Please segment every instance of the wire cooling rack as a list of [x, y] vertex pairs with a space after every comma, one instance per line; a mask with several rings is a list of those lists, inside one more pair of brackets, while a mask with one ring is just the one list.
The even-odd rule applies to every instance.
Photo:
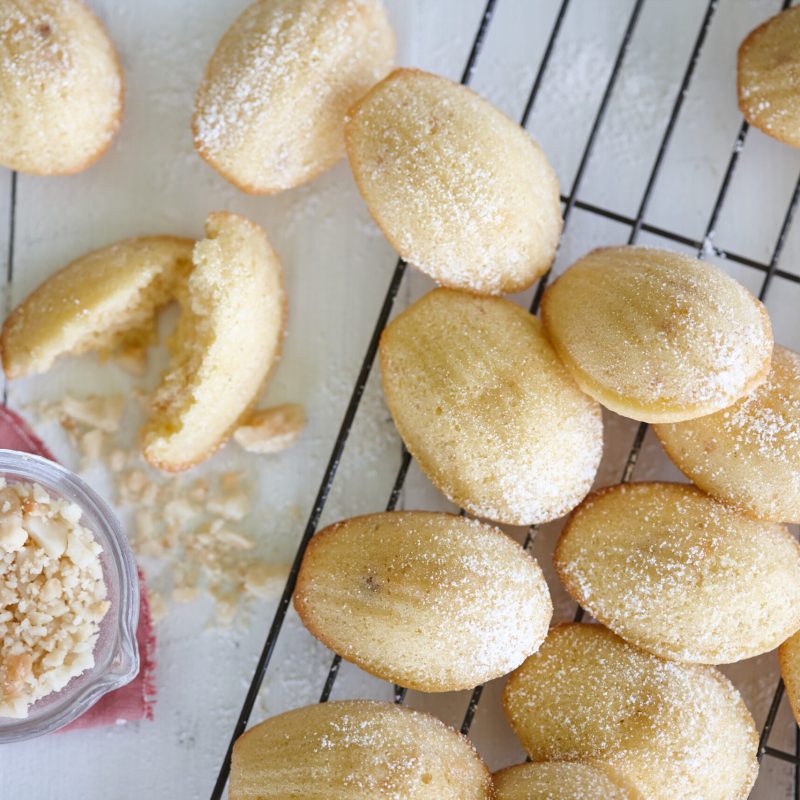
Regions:
[[[562, 196], [565, 233], [576, 209], [629, 227], [628, 244], [635, 244], [643, 233], [653, 234], [668, 242], [695, 249], [699, 258], [707, 256], [749, 129], [747, 122], [742, 121], [731, 147], [729, 159], [706, 224], [704, 236], [700, 240], [647, 222], [645, 217], [702, 51], [717, 11], [718, 0], [709, 0], [669, 113], [663, 121], [663, 133], [634, 217], [579, 200], [578, 194], [603, 121], [646, 0], [636, 0], [625, 25], [624, 32], [568, 194]], [[394, 307], [406, 270], [406, 262], [397, 260], [329, 459], [292, 566], [211, 794], [212, 800], [221, 800], [228, 778], [233, 743], [245, 731], [276, 647], [290, 604], [303, 554], [318, 527], [375, 361], [380, 337]], [[753, 269], [761, 276], [758, 295], [763, 301], [777, 280], [800, 283], [800, 275], [781, 269], [779, 263], [800, 199], [800, 180], [798, 176], [769, 259], [765, 262], [725, 250], [728, 261]], [[784, 692], [782, 683], [778, 681], [760, 735], [758, 759], [778, 759], [793, 764], [793, 796], [800, 799], [800, 740], [795, 730], [795, 753], [769, 745]], [[543, 80], [556, 47], [571, 0], [562, 0], [527, 97], [519, 122], [525, 128], [539, 95]], [[503, 0], [489, 0], [486, 4], [461, 76], [461, 83], [469, 85], [497, 6]], [[620, 474], [622, 482], [631, 480], [647, 431], [647, 424], [640, 424]], [[404, 449], [398, 471], [386, 505], [388, 511], [396, 507], [412, 461], [409, 455]], [[461, 726], [462, 733], [469, 733], [482, 696], [483, 687], [477, 687], [471, 694]], [[341, 658], [333, 655], [327, 676], [320, 690], [320, 702], [328, 701], [338, 676]], [[531, 313], [536, 313], [550, 274], [539, 280], [530, 307]], [[394, 698], [397, 703], [405, 702], [406, 689], [394, 687]], [[524, 544], [527, 550], [534, 541], [537, 531], [533, 528], [528, 531]], [[575, 619], [580, 619], [583, 613], [578, 609]]]

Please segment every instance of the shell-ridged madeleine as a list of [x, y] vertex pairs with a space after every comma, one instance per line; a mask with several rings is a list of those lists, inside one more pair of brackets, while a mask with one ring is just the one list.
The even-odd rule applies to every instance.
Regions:
[[395, 51], [394, 36], [380, 0], [260, 0], [246, 8], [221, 39], [209, 63], [195, 101], [193, 131], [196, 150], [213, 168], [242, 190], [256, 194], [273, 193], [305, 183], [340, 160], [344, 154], [343, 125], [347, 109], [392, 67]]
[[452, 514], [411, 511], [367, 515], [339, 522], [314, 536], [301, 565], [294, 602], [299, 615], [311, 632], [337, 653], [383, 679], [420, 691], [452, 691], [471, 688], [512, 671], [537, 649], [546, 636], [553, 609], [548, 588], [537, 562], [500, 529]]
[[88, 167], [106, 151], [120, 124], [123, 102], [123, 79], [115, 49], [101, 23], [81, 0], [0, 0], [0, 164], [14, 170], [37, 175], [61, 175], [74, 173]]
[[779, 656], [781, 675], [786, 689], [786, 693], [795, 718], [800, 725], [800, 630], [784, 642], [779, 649]]
[[608, 408], [624, 416], [646, 422], [674, 422], [695, 418], [725, 408], [761, 384], [768, 374], [773, 341], [767, 310], [748, 290], [716, 267], [674, 252], [631, 246], [598, 248], [576, 262], [549, 287], [543, 296], [542, 317], [549, 337], [559, 355], [581, 388]]
[[620, 770], [648, 800], [668, 800], [689, 797], [707, 800], [745, 800], [756, 778], [758, 738], [754, 723], [736, 688], [714, 667], [669, 662], [631, 645], [600, 625], [570, 624], [554, 627], [538, 652], [513, 673], [504, 692], [504, 706], [511, 725], [534, 761], [596, 759]]
[[493, 797], [491, 777], [467, 739], [431, 716], [392, 704], [367, 701], [341, 701], [303, 707], [271, 718], [254, 727], [240, 737], [233, 748], [230, 783], [230, 800], [385, 800], [489, 800]]
[[599, 406], [577, 388], [546, 339], [539, 320], [508, 300], [441, 288], [430, 292], [395, 318], [382, 335], [380, 347], [383, 386], [390, 411], [407, 448], [436, 487], [453, 502], [477, 516], [509, 524], [533, 524], [555, 519], [572, 509], [590, 490], [602, 453], [602, 424]]
[[185, 470], [212, 454], [231, 435], [252, 407], [280, 353], [286, 319], [286, 306], [280, 263], [262, 228], [244, 217], [228, 212], [211, 213], [206, 222], [206, 238], [196, 243], [193, 253], [194, 266], [188, 281], [178, 289], [181, 315], [170, 341], [171, 361], [151, 401], [151, 415], [142, 431], [142, 453], [149, 463], [165, 471]]
[[752, 519], [711, 498], [692, 485], [667, 483], [637, 483], [613, 486], [592, 494], [572, 513], [560, 537], [554, 557], [555, 566], [569, 593], [597, 619], [628, 641], [665, 658], [678, 661], [711, 664], [730, 663], [772, 650], [800, 627], [800, 546], [784, 525]]
[[374, 219], [401, 257], [444, 285], [489, 294], [509, 293], [525, 289], [547, 270], [553, 260], [562, 225], [558, 181], [544, 153], [522, 128], [469, 89], [439, 76], [417, 70], [397, 69], [373, 89], [349, 113], [345, 130], [348, 158], [359, 188]]
[[645, 800], [643, 795], [618, 771], [602, 763], [567, 761], [552, 761], [521, 764], [504, 769], [493, 775], [496, 800]]
[[796, 6], [785, 10], [760, 25], [749, 34], [739, 48], [737, 64], [737, 79], [739, 108], [748, 121], [768, 135], [795, 147], [800, 147], [800, 7]]
[[59, 356], [97, 351], [106, 356], [114, 351], [147, 346], [153, 338], [153, 323], [157, 310], [171, 299], [192, 268], [192, 240], [168, 236], [151, 236], [124, 240], [80, 257], [50, 277], [16, 307], [6, 320], [2, 330], [2, 358], [6, 376], [10, 379], [47, 371]]
[[770, 371], [765, 382], [730, 407], [709, 415], [678, 423], [655, 425], [654, 431], [669, 457], [681, 471], [703, 490], [760, 518], [800, 524], [800, 354], [776, 345], [773, 352]]

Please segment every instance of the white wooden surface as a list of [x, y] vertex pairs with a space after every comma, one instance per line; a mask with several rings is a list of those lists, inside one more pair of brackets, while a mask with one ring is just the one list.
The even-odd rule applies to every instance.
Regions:
[[[13, 303], [54, 270], [81, 253], [123, 237], [161, 231], [198, 237], [208, 211], [232, 208], [264, 225], [283, 261], [290, 302], [290, 322], [284, 358], [264, 398], [270, 402], [299, 401], [306, 405], [311, 423], [299, 446], [277, 459], [254, 461], [226, 449], [213, 459], [209, 470], [234, 465], [257, 473], [261, 489], [255, 529], [263, 548], [279, 559], [290, 558], [304, 527], [396, 258], [368, 218], [344, 163], [307, 187], [272, 198], [249, 198], [228, 185], [193, 154], [188, 126], [194, 91], [215, 42], [248, 0], [90, 0], [119, 47], [128, 85], [123, 129], [108, 155], [86, 174], [56, 179], [18, 177]], [[275, 607], [264, 602], [241, 629], [205, 630], [208, 608], [201, 604], [178, 607], [159, 628], [156, 721], [55, 736], [0, 749], [0, 798], [161, 799], [207, 798]], [[647, 0], [579, 192], [580, 199], [634, 217], [705, 8], [698, 0]], [[734, 92], [735, 50], [748, 29], [777, 10], [777, 0], [722, 0], [647, 214], [648, 222], [701, 239], [740, 122]], [[565, 195], [570, 190], [633, 0], [573, 0], [528, 127], [555, 163]], [[768, 260], [800, 166], [800, 155], [752, 130], [718, 226], [715, 245], [752, 258]], [[520, 115], [559, 5], [555, 0], [500, 0], [472, 84], [514, 118]], [[373, 374], [322, 521], [384, 508], [399, 461], [399, 445]], [[398, 35], [400, 61], [459, 78], [483, 8], [484, 0], [386, 0]], [[331, 657], [289, 614], [253, 719], [317, 700]], [[78, 393], [128, 390], [132, 379], [117, 369], [84, 358], [8, 388], [14, 408], [70, 390]], [[521, 759], [521, 753], [499, 711], [500, 681], [486, 689], [472, 730], [474, 742], [493, 768]], [[626, 241], [629, 227], [574, 209], [556, 267], [559, 271], [593, 245]], [[759, 725], [763, 719], [777, 678], [774, 654], [726, 669], [743, 691]], [[800, 284], [777, 279], [768, 300], [778, 342], [800, 349]], [[609, 414], [600, 485], [618, 481], [636, 426]], [[390, 698], [390, 687], [344, 664], [333, 696]], [[409, 702], [460, 726], [468, 694], [429, 696], [410, 693]], [[767, 758], [753, 797], [789, 798], [789, 765]], [[558, 524], [543, 529], [534, 547], [551, 581], [559, 617], [574, 612], [552, 575], [550, 556]], [[447, 508], [413, 466], [402, 503], [407, 507]], [[649, 435], [635, 477], [676, 476]], [[0, 170], [0, 265], [7, 251], [10, 175]], [[800, 275], [800, 224], [795, 225], [779, 266]], [[771, 744], [792, 749], [794, 729], [784, 704]], [[718, 263], [756, 291], [762, 275], [719, 258]], [[429, 288], [427, 278], [408, 274], [399, 305]], [[56, 455], [75, 466], [75, 456], [59, 441]], [[641, 243], [676, 246], [643, 233]], [[104, 475], [94, 476], [101, 491], [109, 491]]]

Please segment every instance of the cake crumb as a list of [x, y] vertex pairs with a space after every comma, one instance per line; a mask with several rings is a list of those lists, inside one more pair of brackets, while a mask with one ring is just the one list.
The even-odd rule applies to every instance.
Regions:
[[233, 434], [234, 440], [246, 451], [259, 454], [272, 454], [282, 451], [295, 443], [306, 424], [305, 410], [298, 404], [285, 404], [253, 412], [247, 419], [246, 423], [240, 426]]

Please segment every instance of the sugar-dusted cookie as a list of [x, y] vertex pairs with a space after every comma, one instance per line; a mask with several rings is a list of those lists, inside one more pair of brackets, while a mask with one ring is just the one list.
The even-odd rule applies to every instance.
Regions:
[[522, 128], [469, 89], [441, 77], [417, 70], [397, 69], [373, 89], [349, 113], [345, 131], [348, 157], [357, 183], [372, 216], [401, 257], [416, 266], [443, 285], [494, 294], [524, 290], [546, 271], [553, 260], [562, 225], [558, 181], [544, 153]]
[[556, 568], [569, 593], [596, 618], [626, 640], [660, 656], [678, 661], [710, 664], [729, 663], [770, 651], [800, 627], [800, 546], [787, 529], [778, 523], [757, 521], [717, 501], [690, 484], [636, 483], [613, 486], [591, 494], [572, 514], [559, 539], [554, 558]]
[[587, 494], [594, 479], [602, 450], [602, 424], [599, 406], [577, 388], [546, 339], [539, 320], [508, 300], [441, 288], [430, 292], [398, 316], [385, 330], [380, 345], [383, 384], [389, 408], [404, 442], [430, 480], [452, 501], [477, 516], [511, 524], [533, 524], [555, 519], [573, 508]]
[[678, 468], [703, 490], [760, 518], [800, 524], [800, 354], [776, 345], [773, 352], [770, 372], [764, 383], [730, 407], [715, 413], [684, 422], [656, 425], [654, 431], [669, 456]]
[[452, 691], [471, 688], [512, 671], [540, 646], [546, 635], [553, 610], [548, 588], [538, 563], [500, 529], [467, 518], [443, 513], [412, 511], [365, 515], [340, 522], [317, 534], [311, 541], [301, 565], [294, 602], [298, 614], [312, 633], [338, 654], [383, 679], [420, 691]]
[[784, 10], [749, 33], [739, 48], [737, 64], [737, 78], [739, 107], [747, 120], [765, 133], [792, 146], [800, 147], [800, 7], [796, 6]]
[[197, 152], [222, 175], [244, 191], [256, 194], [274, 193], [309, 181], [344, 156], [343, 124], [347, 109], [392, 67], [395, 51], [394, 36], [380, 0], [259, 0], [244, 10], [224, 35], [213, 54], [196, 97], [192, 131]]
[[678, 797], [695, 797], [707, 800], [745, 800], [759, 770], [756, 755], [758, 736], [751, 716], [734, 686], [714, 667], [669, 662], [628, 644], [601, 625], [570, 624], [554, 627], [538, 652], [524, 663], [510, 678], [503, 697], [507, 716], [533, 761], [595, 759], [621, 771], [648, 800], [673, 800]]
[[552, 761], [520, 764], [498, 771], [493, 777], [497, 800], [644, 800], [644, 796], [618, 771], [601, 762], [579, 761]]
[[237, 214], [216, 211], [206, 220], [206, 238], [195, 245], [193, 253], [194, 267], [187, 282], [179, 289], [180, 319], [170, 341], [171, 361], [151, 401], [152, 412], [142, 432], [142, 452], [149, 463], [168, 472], [187, 469], [213, 453], [232, 434], [255, 401], [280, 352], [286, 317], [286, 307], [280, 264], [262, 228]]
[[72, 262], [49, 278], [16, 307], [5, 321], [2, 330], [2, 355], [5, 374], [10, 380], [48, 370], [59, 356], [97, 351], [105, 356], [118, 351], [143, 348], [154, 339], [154, 321], [157, 310], [170, 301], [191, 270], [193, 241], [169, 236], [150, 236], [125, 240], [92, 252]]
[[789, 702], [796, 720], [800, 725], [800, 630], [784, 642], [779, 649], [779, 657], [781, 673]]
[[468, 740], [433, 717], [392, 704], [367, 701], [341, 701], [304, 707], [270, 718], [246, 732], [237, 740], [233, 749], [230, 782], [230, 800], [291, 800], [296, 797], [311, 800], [411, 800], [491, 800], [493, 796], [491, 777]]
[[601, 247], [576, 262], [548, 288], [543, 298], [542, 317], [552, 344], [581, 388], [608, 408], [624, 416], [647, 422], [675, 422], [698, 417], [726, 407], [758, 386], [768, 375], [772, 346], [772, 331], [765, 308], [748, 290], [714, 266], [677, 253], [641, 247]]
[[123, 105], [123, 77], [114, 47], [101, 23], [81, 0], [0, 0], [0, 165], [22, 172], [39, 175], [58, 175], [74, 173], [88, 167], [106, 151], [120, 124]]

